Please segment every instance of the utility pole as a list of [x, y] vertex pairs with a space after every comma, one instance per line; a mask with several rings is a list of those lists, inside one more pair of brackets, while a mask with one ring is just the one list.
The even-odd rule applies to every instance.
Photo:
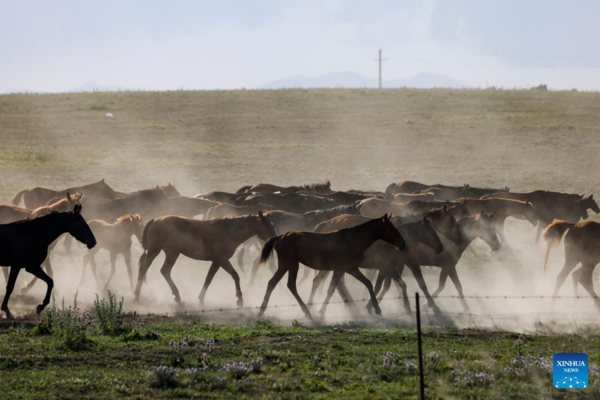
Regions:
[[374, 60], [378, 61], [379, 69], [379, 89], [382, 89], [382, 62], [388, 60], [382, 58], [382, 49], [379, 49], [378, 58]]

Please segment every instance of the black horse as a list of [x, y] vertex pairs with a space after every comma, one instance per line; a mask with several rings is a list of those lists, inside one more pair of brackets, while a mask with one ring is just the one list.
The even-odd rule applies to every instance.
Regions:
[[96, 240], [92, 232], [81, 214], [82, 205], [76, 204], [73, 211], [59, 213], [55, 212], [38, 218], [19, 221], [8, 224], [0, 225], [0, 266], [11, 268], [6, 290], [6, 294], [2, 303], [1, 310], [5, 312], [9, 320], [13, 318], [7, 306], [21, 268], [47, 283], [48, 287], [44, 300], [35, 310], [39, 314], [49, 304], [54, 282], [42, 269], [41, 265], [47, 257], [48, 246], [64, 233], [68, 233], [84, 244], [90, 249], [96, 245]]

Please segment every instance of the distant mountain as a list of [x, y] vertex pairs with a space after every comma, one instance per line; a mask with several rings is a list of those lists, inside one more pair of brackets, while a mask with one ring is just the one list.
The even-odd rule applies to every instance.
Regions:
[[[304, 76], [294, 76], [278, 80], [259, 86], [258, 89], [304, 88], [378, 88], [378, 80], [373, 78], [369, 78], [352, 71], [343, 72], [330, 73], [311, 78]], [[384, 88], [396, 88], [400, 87], [421, 88], [464, 88], [468, 86], [448, 76], [429, 73], [422, 73], [407, 79], [399, 79], [387, 80], [384, 78], [383, 84]]]

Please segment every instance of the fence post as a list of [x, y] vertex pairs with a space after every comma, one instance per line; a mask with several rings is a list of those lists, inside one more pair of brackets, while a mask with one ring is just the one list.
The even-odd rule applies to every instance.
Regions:
[[424, 384], [424, 373], [423, 364], [422, 341], [421, 325], [420, 310], [420, 305], [419, 294], [417, 291], [416, 296], [416, 309], [417, 325], [418, 347], [419, 366], [420, 386], [420, 399], [423, 400], [425, 399]]

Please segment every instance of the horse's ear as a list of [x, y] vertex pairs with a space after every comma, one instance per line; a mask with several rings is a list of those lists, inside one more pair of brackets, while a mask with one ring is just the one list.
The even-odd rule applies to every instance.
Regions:
[[385, 221], [388, 220], [388, 214], [386, 213], [383, 217], [384, 222]]
[[67, 200], [70, 201], [72, 200], [71, 196], [69, 191], [67, 191], [66, 196]]
[[260, 211], [259, 209], [258, 214], [260, 219], [261, 217], [261, 219], [265, 217], [264, 216], [261, 209]]
[[430, 224], [431, 222], [431, 220], [426, 216], [425, 215], [422, 221], [423, 224]]
[[488, 216], [493, 219], [496, 213], [496, 211], [493, 212]]
[[390, 214], [388, 218], [389, 219], [391, 220], [393, 217], [393, 212], [391, 213]]
[[159, 185], [156, 185], [156, 189], [159, 189], [160, 188]]
[[591, 195], [587, 198], [589, 199], [593, 199], [593, 194], [589, 194]]
[[82, 207], [80, 203], [76, 203], [74, 207], [74, 211], [73, 209], [74, 214], [80, 214], [81, 212]]
[[102, 178], [101, 182], [104, 183], [105, 182], [105, 178]]
[[442, 208], [443, 212], [448, 212], [448, 204], [445, 204]]

